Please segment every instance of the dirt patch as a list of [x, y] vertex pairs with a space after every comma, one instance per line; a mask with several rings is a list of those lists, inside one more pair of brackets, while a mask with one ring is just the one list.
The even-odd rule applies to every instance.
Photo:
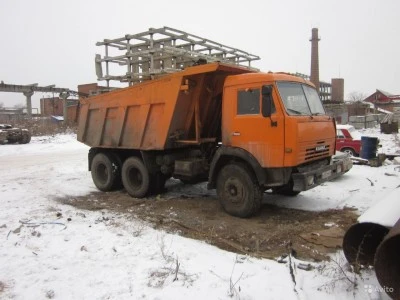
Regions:
[[[344, 232], [356, 221], [357, 215], [351, 209], [335, 210], [330, 210], [319, 212], [306, 211], [284, 208], [267, 204], [263, 205], [258, 215], [248, 219], [242, 219], [230, 216], [223, 211], [215, 195], [176, 195], [166, 194], [144, 199], [136, 199], [129, 196], [123, 191], [103, 193], [94, 193], [87, 196], [59, 199], [63, 203], [82, 209], [93, 210], [106, 210], [127, 213], [127, 217], [138, 218], [150, 223], [155, 228], [159, 228], [191, 238], [202, 240], [226, 250], [234, 252], [267, 258], [275, 258], [287, 253], [289, 248], [297, 258], [308, 260], [319, 261], [327, 259], [327, 254], [335, 251], [340, 247]], [[328, 242], [321, 237], [321, 233], [328, 238]]]

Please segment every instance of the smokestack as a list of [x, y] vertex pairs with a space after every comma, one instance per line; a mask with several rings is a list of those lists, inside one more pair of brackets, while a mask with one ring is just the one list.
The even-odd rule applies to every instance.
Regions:
[[310, 81], [315, 85], [318, 92], [319, 94], [319, 58], [318, 43], [320, 40], [318, 36], [318, 28], [312, 28], [312, 36], [310, 40], [311, 42], [311, 66]]

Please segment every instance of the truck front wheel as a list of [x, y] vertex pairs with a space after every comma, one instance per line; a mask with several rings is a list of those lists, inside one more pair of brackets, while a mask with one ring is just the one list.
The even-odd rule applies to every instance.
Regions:
[[122, 170], [122, 179], [123, 185], [126, 190], [130, 196], [138, 198], [144, 197], [148, 193], [150, 184], [150, 178], [148, 170], [144, 164], [139, 158], [135, 157], [130, 157], [123, 163]]
[[263, 192], [261, 188], [257, 183], [253, 175], [251, 174], [244, 164], [229, 164], [222, 168], [217, 177], [217, 194], [221, 204], [225, 211], [231, 215], [244, 218], [249, 217], [256, 213], [260, 209]]
[[26, 144], [30, 142], [31, 140], [31, 136], [29, 132], [27, 132], [23, 131], [20, 139], [20, 144]]
[[114, 189], [118, 184], [120, 180], [119, 169], [119, 165], [115, 159], [112, 155], [108, 155], [105, 153], [99, 153], [94, 156], [91, 165], [91, 171], [92, 179], [97, 188], [102, 191], [109, 191]]

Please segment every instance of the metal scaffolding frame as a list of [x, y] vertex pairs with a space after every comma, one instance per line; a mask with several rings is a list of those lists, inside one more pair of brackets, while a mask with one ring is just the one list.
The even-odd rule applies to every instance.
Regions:
[[[245, 66], [252, 69], [251, 62], [260, 59], [260, 57], [241, 50], [218, 43], [186, 32], [167, 27], [157, 29], [151, 28], [147, 31], [114, 39], [105, 39], [101, 42], [97, 42], [95, 46], [104, 46], [104, 57], [97, 53], [95, 58], [96, 66], [96, 73], [99, 81], [105, 80], [108, 88], [110, 80], [116, 80], [122, 82], [127, 82], [129, 85], [146, 80], [155, 78], [163, 74], [171, 73], [179, 71], [189, 66], [196, 64], [219, 61], [221, 62]], [[111, 75], [111, 68], [118, 69], [119, 74]], [[103, 76], [103, 62], [105, 65], [105, 73]], [[125, 73], [120, 69], [125, 67]]]

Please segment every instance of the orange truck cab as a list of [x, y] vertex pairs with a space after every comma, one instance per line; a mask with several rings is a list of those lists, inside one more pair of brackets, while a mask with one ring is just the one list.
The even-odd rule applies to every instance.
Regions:
[[109, 191], [122, 185], [132, 197], [142, 197], [162, 191], [166, 180], [172, 176], [186, 183], [208, 181], [208, 188], [217, 190], [217, 194], [223, 208], [231, 215], [248, 218], [259, 210], [264, 192], [269, 189], [276, 193], [292, 196], [339, 176], [352, 167], [347, 161], [332, 161], [335, 150], [336, 129], [334, 120], [326, 114], [314, 86], [304, 79], [286, 74], [255, 72], [242, 67], [219, 63], [211, 63], [203, 65], [189, 67], [184, 70], [126, 88], [82, 100], [77, 139], [90, 146], [89, 165], [94, 183], [100, 190]]

